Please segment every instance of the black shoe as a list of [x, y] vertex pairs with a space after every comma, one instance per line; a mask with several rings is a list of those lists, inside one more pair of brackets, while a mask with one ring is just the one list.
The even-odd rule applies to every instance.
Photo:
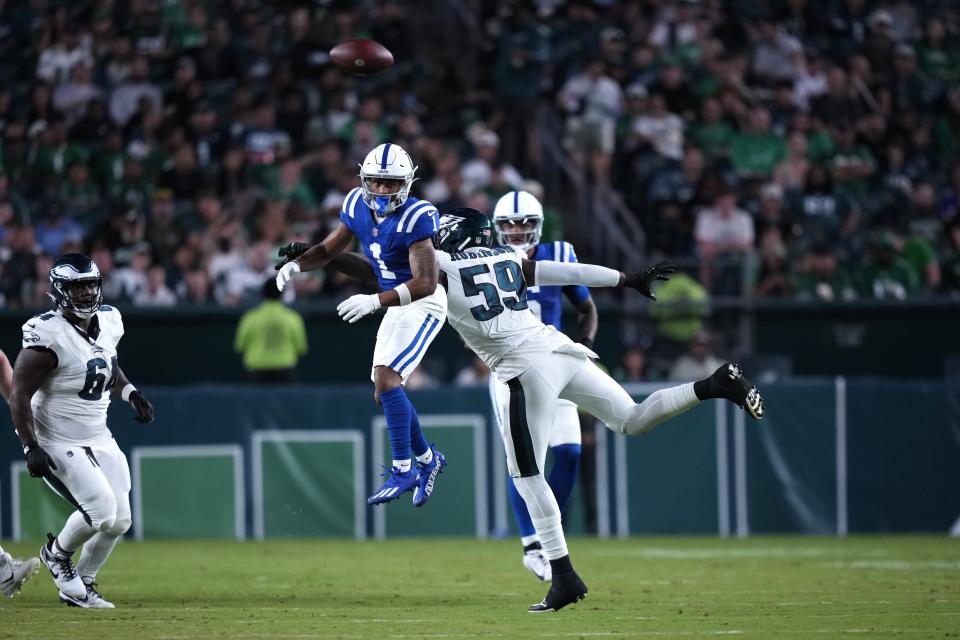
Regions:
[[728, 399], [739, 406], [755, 419], [760, 420], [764, 413], [763, 400], [758, 388], [745, 378], [739, 365], [734, 363], [725, 363], [712, 374], [710, 378], [713, 387], [719, 391], [721, 397]]
[[566, 575], [554, 575], [550, 589], [542, 602], [529, 607], [527, 612], [534, 613], [555, 612], [566, 606], [584, 599], [588, 591], [586, 586], [577, 574], [573, 573]]

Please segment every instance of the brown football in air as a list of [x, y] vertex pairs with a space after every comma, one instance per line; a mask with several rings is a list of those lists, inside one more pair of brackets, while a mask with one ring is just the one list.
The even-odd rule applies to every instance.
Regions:
[[384, 46], [372, 40], [366, 39], [350, 39], [337, 44], [330, 52], [331, 59], [339, 66], [345, 70], [355, 74], [364, 75], [369, 75], [377, 73], [394, 64], [394, 58], [391, 52]]

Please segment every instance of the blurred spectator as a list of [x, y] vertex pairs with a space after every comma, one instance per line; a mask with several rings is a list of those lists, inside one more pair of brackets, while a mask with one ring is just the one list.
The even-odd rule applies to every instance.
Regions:
[[690, 341], [687, 352], [679, 357], [669, 371], [669, 379], [675, 381], [691, 381], [703, 379], [709, 376], [724, 363], [713, 354], [713, 344], [711, 336], [705, 331], [700, 331]]
[[800, 131], [795, 131], [788, 136], [786, 157], [775, 167], [773, 178], [784, 190], [799, 191], [805, 186], [807, 174], [810, 168], [810, 163], [807, 158], [807, 139]]
[[458, 386], [486, 386], [489, 380], [490, 370], [480, 358], [474, 357], [470, 364], [462, 368], [457, 374], [454, 379], [454, 384]]
[[[494, 182], [496, 173], [500, 173], [508, 188], [502, 191], [521, 189], [523, 178], [513, 166], [504, 162], [498, 157], [499, 138], [495, 132], [485, 129], [479, 129], [472, 138], [476, 148], [476, 156], [464, 164], [461, 170], [464, 190], [469, 193], [486, 189]], [[503, 193], [495, 193], [499, 197]]]
[[850, 300], [856, 297], [856, 293], [853, 281], [849, 275], [842, 269], [838, 267], [836, 259], [827, 243], [819, 243], [800, 259], [798, 273], [794, 282], [794, 288], [796, 296], [801, 299], [828, 302]]
[[671, 276], [670, 280], [658, 286], [657, 291], [658, 304], [651, 306], [649, 312], [655, 322], [660, 335], [678, 343], [686, 344], [702, 329], [704, 321], [709, 314], [708, 294], [704, 287], [687, 273], [681, 271]]
[[178, 300], [176, 295], [166, 284], [166, 273], [162, 266], [157, 265], [150, 268], [147, 273], [146, 283], [134, 296], [132, 301], [134, 305], [138, 306], [161, 307], [170, 307], [176, 305]]
[[680, 117], [667, 111], [664, 96], [659, 93], [654, 93], [647, 98], [648, 109], [633, 120], [631, 134], [640, 140], [652, 146], [657, 153], [667, 158], [679, 160], [683, 152], [683, 122]]
[[37, 244], [42, 252], [52, 256], [60, 256], [62, 247], [68, 242], [82, 242], [84, 234], [84, 229], [77, 221], [67, 217], [59, 203], [51, 203], [45, 207], [40, 217], [40, 221], [35, 228]]
[[53, 45], [47, 47], [40, 54], [36, 72], [37, 77], [52, 83], [56, 83], [66, 79], [70, 69], [80, 64], [92, 67], [93, 61], [89, 46], [84, 40], [75, 25], [67, 24]]
[[307, 353], [307, 338], [303, 318], [298, 312], [285, 306], [281, 300], [281, 292], [277, 289], [274, 277], [262, 281], [261, 289], [262, 303], [244, 313], [239, 322], [234, 342], [234, 350], [242, 355], [244, 367], [251, 382], [263, 384], [281, 384], [297, 382], [296, 367], [298, 360]]
[[878, 231], [873, 234], [870, 241], [870, 255], [858, 274], [860, 292], [865, 296], [880, 299], [903, 300], [917, 291], [919, 287], [918, 277], [911, 265], [902, 257], [902, 243], [894, 233], [887, 231]]
[[[754, 239], [754, 222], [750, 215], [738, 207], [735, 193], [730, 188], [723, 188], [714, 197], [712, 207], [704, 208], [697, 216], [694, 232], [701, 261], [701, 280], [710, 283], [715, 271], [729, 271], [737, 268], [742, 258], [752, 250]], [[724, 286], [725, 291], [738, 286], [728, 281]], [[720, 275], [725, 278], [737, 276]]]
[[68, 124], [71, 125], [82, 119], [86, 115], [88, 104], [95, 100], [99, 100], [104, 93], [92, 82], [91, 70], [86, 62], [78, 62], [70, 69], [69, 80], [57, 86], [53, 93], [53, 107], [64, 116]]
[[149, 75], [149, 63], [145, 57], [137, 57], [132, 61], [129, 73], [125, 79], [115, 87], [111, 95], [109, 104], [111, 117], [116, 124], [124, 127], [140, 108], [141, 101], [146, 101], [154, 111], [159, 112], [162, 106], [162, 93], [158, 87], [150, 82]]
[[743, 131], [735, 136], [732, 142], [730, 159], [737, 172], [746, 177], [769, 176], [780, 162], [786, 157], [786, 146], [783, 139], [771, 129], [771, 117], [768, 108], [757, 106], [750, 111], [748, 124]]
[[623, 383], [636, 382], [644, 382], [648, 381], [648, 355], [646, 350], [640, 345], [634, 344], [626, 347], [621, 353], [619, 366], [614, 370], [613, 377], [618, 381]]
[[571, 77], [562, 88], [558, 97], [559, 104], [568, 117], [569, 130], [574, 140], [574, 148], [585, 157], [594, 178], [602, 183], [608, 182], [612, 157], [615, 146], [615, 136], [616, 122], [624, 107], [623, 95], [620, 86], [606, 74], [603, 62], [598, 59], [590, 59], [581, 73]]

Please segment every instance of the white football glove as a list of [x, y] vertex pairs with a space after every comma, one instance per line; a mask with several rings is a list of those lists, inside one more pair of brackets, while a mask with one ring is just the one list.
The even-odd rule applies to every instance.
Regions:
[[378, 295], [376, 294], [367, 295], [363, 294], [355, 294], [338, 305], [337, 310], [340, 317], [344, 320], [350, 323], [355, 323], [361, 318], [378, 310], [381, 306]]
[[276, 285], [278, 290], [282, 292], [289, 281], [292, 280], [294, 274], [301, 272], [300, 264], [296, 261], [290, 261], [282, 266], [278, 272], [276, 278]]

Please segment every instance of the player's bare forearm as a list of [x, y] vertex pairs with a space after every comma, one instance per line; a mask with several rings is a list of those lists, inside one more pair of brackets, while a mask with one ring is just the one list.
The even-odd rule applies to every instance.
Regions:
[[123, 389], [126, 385], [131, 384], [122, 369], [118, 366], [116, 370], [116, 380], [110, 392], [113, 399], [120, 398]]
[[33, 396], [42, 384], [48, 373], [57, 366], [56, 356], [52, 352], [33, 349], [22, 349], [13, 368], [12, 387], [9, 398], [12, 421], [22, 442], [25, 447], [31, 447], [36, 445], [36, 439], [31, 402]]
[[[404, 284], [409, 292], [411, 301], [421, 299], [434, 293], [438, 284], [439, 276], [439, 264], [431, 239], [427, 238], [414, 243], [409, 248], [409, 256], [412, 278]], [[393, 290], [379, 293], [380, 304], [384, 307], [400, 305], [400, 300], [399, 294]]]
[[367, 258], [361, 254], [353, 252], [343, 252], [330, 260], [329, 266], [346, 275], [362, 281], [376, 283], [377, 279], [375, 271]]
[[592, 298], [588, 297], [576, 306], [580, 342], [592, 344], [596, 336], [598, 325], [598, 314], [596, 306]]
[[347, 248], [354, 238], [354, 233], [341, 222], [324, 240], [310, 248], [296, 259], [302, 272], [314, 270], [323, 266]]

